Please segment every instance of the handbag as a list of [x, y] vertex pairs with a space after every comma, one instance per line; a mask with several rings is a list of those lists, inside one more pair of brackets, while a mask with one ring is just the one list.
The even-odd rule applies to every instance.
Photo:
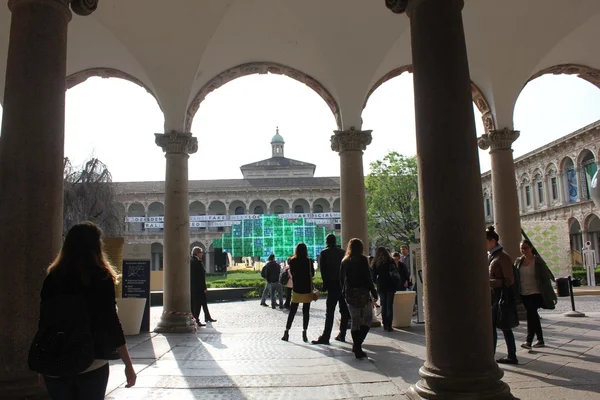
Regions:
[[498, 308], [496, 320], [496, 327], [499, 329], [512, 329], [519, 326], [519, 322], [516, 303], [513, 290], [513, 287], [502, 286], [501, 291], [500, 298], [498, 302]]

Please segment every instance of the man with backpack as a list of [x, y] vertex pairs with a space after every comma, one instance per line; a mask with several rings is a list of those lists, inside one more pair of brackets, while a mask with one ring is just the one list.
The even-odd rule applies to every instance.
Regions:
[[344, 343], [350, 315], [342, 290], [342, 284], [340, 281], [340, 268], [342, 260], [345, 255], [345, 251], [336, 245], [336, 236], [330, 233], [326, 238], [326, 242], [327, 248], [320, 253], [319, 260], [319, 268], [323, 282], [323, 290], [328, 292], [326, 304], [326, 315], [325, 326], [322, 335], [316, 340], [311, 341], [314, 344], [329, 344], [329, 341], [333, 327], [334, 314], [336, 305], [339, 304], [339, 310], [341, 315], [340, 332], [334, 339]]

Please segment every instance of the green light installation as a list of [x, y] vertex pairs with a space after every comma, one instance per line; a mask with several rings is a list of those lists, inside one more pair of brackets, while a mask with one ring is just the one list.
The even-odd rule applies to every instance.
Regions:
[[[219, 248], [231, 254], [232, 257], [259, 257], [264, 260], [271, 254], [275, 254], [277, 259], [285, 259], [293, 254], [297, 244], [302, 242], [307, 245], [309, 257], [316, 258], [325, 247], [325, 237], [332, 232], [328, 232], [323, 226], [317, 226], [314, 222], [307, 223], [305, 218], [299, 218], [295, 220], [290, 220], [273, 215], [261, 215], [261, 219], [252, 219], [242, 220], [240, 224], [232, 225], [232, 232], [223, 234], [221, 239], [213, 239], [213, 248]], [[341, 243], [339, 235], [336, 242]]]

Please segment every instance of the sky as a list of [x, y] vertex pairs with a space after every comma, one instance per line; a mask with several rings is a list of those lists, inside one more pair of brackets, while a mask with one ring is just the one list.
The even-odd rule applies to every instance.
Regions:
[[[330, 149], [330, 137], [336, 127], [333, 115], [321, 97], [305, 85], [285, 76], [268, 74], [241, 77], [207, 95], [193, 121], [192, 132], [198, 138], [199, 150], [189, 158], [189, 179], [242, 179], [239, 166], [271, 157], [270, 141], [277, 126], [285, 141], [285, 157], [317, 164], [315, 176], [339, 176], [339, 155]], [[97, 157], [107, 165], [115, 181], [162, 181], [165, 176], [165, 161], [163, 152], [154, 142], [154, 133], [163, 133], [164, 118], [154, 98], [142, 88], [130, 82], [114, 78], [92, 78], [66, 92], [66, 110], [65, 155], [77, 166], [92, 157]], [[574, 76], [545, 75], [527, 84], [517, 101], [514, 116], [514, 127], [521, 131], [521, 136], [513, 145], [515, 158], [600, 119], [600, 91], [593, 85]], [[363, 113], [363, 129], [373, 129], [373, 140], [364, 153], [365, 174], [369, 173], [369, 164], [384, 157], [391, 150], [410, 156], [416, 154], [416, 145], [412, 75], [406, 73], [381, 85], [371, 96]], [[487, 151], [479, 151], [481, 172], [489, 170], [489, 155]], [[475, 110], [478, 136], [484, 132], [479, 112]]]

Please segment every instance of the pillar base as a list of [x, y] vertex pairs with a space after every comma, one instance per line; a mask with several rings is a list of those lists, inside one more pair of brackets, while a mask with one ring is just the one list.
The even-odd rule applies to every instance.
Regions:
[[463, 400], [517, 400], [510, 392], [509, 386], [501, 380], [503, 372], [500, 368], [496, 367], [496, 371], [490, 371], [487, 375], [469, 376], [445, 376], [435, 372], [429, 371], [424, 365], [419, 372], [423, 379], [410, 387], [406, 394], [409, 399], [416, 400], [426, 399]]
[[39, 384], [37, 374], [32, 372], [30, 375], [25, 378], [17, 380], [4, 382], [0, 380], [0, 399], [9, 399], [13, 400], [18, 399], [37, 400], [48, 399], [48, 394]]
[[160, 320], [158, 324], [154, 330], [154, 332], [159, 333], [195, 333], [195, 327], [191, 315], [179, 314], [175, 314], [163, 313]]

